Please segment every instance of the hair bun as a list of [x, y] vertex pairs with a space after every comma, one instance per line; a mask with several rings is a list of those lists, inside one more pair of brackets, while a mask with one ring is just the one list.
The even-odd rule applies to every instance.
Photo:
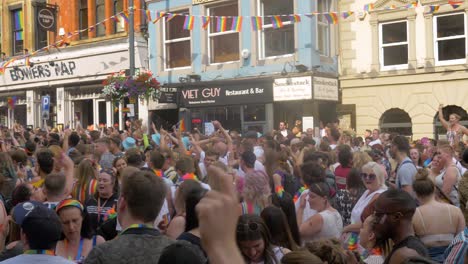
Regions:
[[419, 181], [428, 180], [429, 176], [429, 173], [427, 169], [421, 168], [419, 169], [418, 169], [416, 174], [415, 176], [415, 180]]

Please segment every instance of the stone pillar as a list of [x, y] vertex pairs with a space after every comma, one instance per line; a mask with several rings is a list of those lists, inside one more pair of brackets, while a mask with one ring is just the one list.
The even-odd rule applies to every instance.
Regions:
[[410, 69], [414, 69], [417, 67], [416, 48], [416, 14], [408, 17], [409, 29], [409, 36], [408, 43], [409, 41], [408, 54], [408, 66]]
[[426, 56], [425, 61], [426, 67], [432, 67], [435, 65], [434, 52], [433, 31], [433, 14], [426, 13], [424, 14], [425, 28], [425, 34]]
[[[94, 0], [88, 0], [88, 27], [96, 24], [97, 23], [96, 18], [96, 1]], [[95, 30], [88, 30], [88, 37], [90, 38], [94, 38], [96, 35], [96, 28], [93, 29]]]
[[36, 111], [34, 103], [34, 98], [35, 100], [34, 94], [34, 90], [27, 90], [26, 93], [26, 105], [27, 119], [26, 117], [27, 125], [29, 126], [33, 126], [33, 128], [36, 124], [35, 121]]
[[378, 72], [380, 68], [380, 61], [379, 56], [380, 52], [379, 51], [380, 47], [379, 42], [379, 36], [378, 21], [377, 19], [373, 17], [370, 21], [371, 26], [372, 38], [372, 62], [371, 69], [374, 71]]

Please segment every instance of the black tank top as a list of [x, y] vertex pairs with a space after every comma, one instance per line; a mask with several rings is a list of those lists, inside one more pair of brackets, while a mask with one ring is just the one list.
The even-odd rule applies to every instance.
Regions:
[[415, 250], [420, 256], [424, 257], [428, 257], [429, 255], [427, 249], [424, 245], [419, 239], [414, 236], [408, 236], [408, 237], [401, 241], [401, 242], [394, 246], [392, 250], [385, 260], [384, 264], [388, 264], [394, 253], [399, 249], [405, 247]]

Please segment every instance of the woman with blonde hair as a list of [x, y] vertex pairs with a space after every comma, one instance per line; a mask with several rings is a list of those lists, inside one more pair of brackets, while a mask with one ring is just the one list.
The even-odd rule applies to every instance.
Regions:
[[463, 137], [463, 135], [468, 135], [468, 129], [459, 123], [461, 119], [459, 115], [455, 113], [451, 113], [449, 116], [449, 121], [445, 120], [442, 109], [443, 109], [443, 104], [440, 104], [439, 107], [438, 115], [439, 119], [443, 126], [447, 131], [447, 139], [452, 147], [458, 145], [458, 142], [462, 141]]
[[243, 201], [240, 205], [241, 213], [244, 214], [251, 214], [260, 215], [263, 209], [271, 204], [271, 190], [268, 176], [264, 173], [260, 171], [254, 171], [245, 175], [245, 181], [243, 190], [242, 195]]
[[458, 207], [460, 206], [459, 198], [458, 185], [461, 179], [461, 174], [459, 170], [453, 161], [454, 153], [453, 148], [449, 145], [443, 145], [438, 147], [438, 153], [440, 157], [440, 162], [443, 164], [444, 168], [441, 174], [438, 175], [435, 179], [435, 183], [437, 187], [441, 189], [443, 193], [447, 196], [454, 205]]
[[353, 168], [355, 168], [361, 171], [362, 167], [369, 162], [373, 161], [372, 160], [371, 156], [366, 152], [362, 151], [358, 151], [353, 153], [353, 160], [352, 165], [353, 163]]

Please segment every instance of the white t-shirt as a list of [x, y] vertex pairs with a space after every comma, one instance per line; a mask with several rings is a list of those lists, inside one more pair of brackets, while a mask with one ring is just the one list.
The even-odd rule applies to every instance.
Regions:
[[[257, 171], [261, 171], [265, 173], [266, 173], [265, 168], [263, 164], [257, 160], [256, 159], [254, 166], [254, 170]], [[237, 175], [241, 177], [245, 177], [245, 173], [239, 165], [239, 167]]]
[[0, 263], [11, 264], [28, 264], [32, 263], [37, 264], [43, 264], [41, 263], [48, 264], [75, 264], [75, 262], [70, 261], [60, 256], [43, 255], [35, 254], [23, 254], [12, 258], [5, 260], [1, 262]]
[[[315, 210], [310, 208], [310, 205], [307, 199], [306, 204], [306, 205], [304, 209], [302, 222], [304, 223], [306, 221], [311, 217], [315, 215], [318, 212]], [[300, 198], [296, 201], [295, 205], [296, 213], [299, 209], [300, 205]], [[308, 195], [309, 191], [310, 190], [304, 190], [301, 195], [301, 197], [304, 195]]]
[[376, 139], [378, 140], [371, 141], [368, 145], [372, 147], [374, 145], [378, 144], [382, 145], [382, 143], [380, 139]]

